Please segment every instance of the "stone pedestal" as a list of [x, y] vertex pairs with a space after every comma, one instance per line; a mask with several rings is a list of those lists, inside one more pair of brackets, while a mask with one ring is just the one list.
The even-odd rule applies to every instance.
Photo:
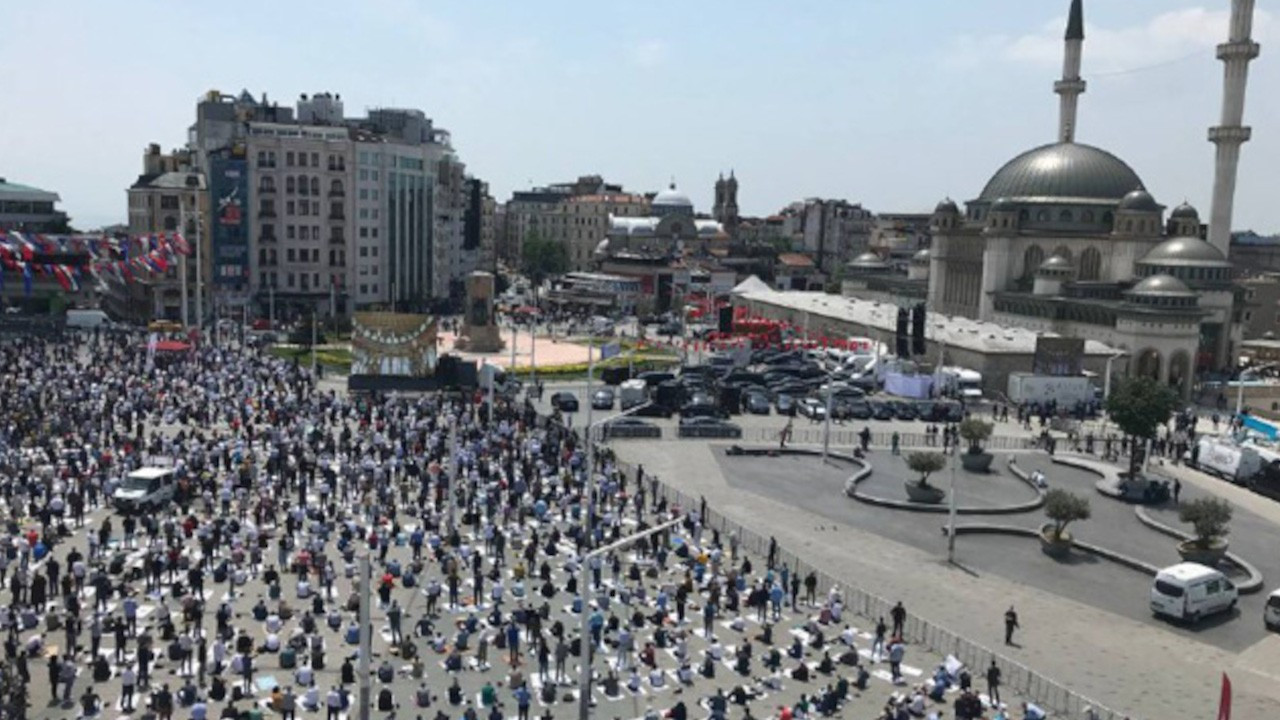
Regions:
[[477, 271], [468, 276], [466, 283], [466, 301], [463, 325], [454, 346], [459, 350], [480, 353], [498, 352], [504, 349], [505, 345], [494, 317], [493, 306], [495, 291], [495, 278], [490, 272]]

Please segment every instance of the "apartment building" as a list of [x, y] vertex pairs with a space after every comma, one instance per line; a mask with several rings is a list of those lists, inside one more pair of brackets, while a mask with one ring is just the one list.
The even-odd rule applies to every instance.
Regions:
[[621, 185], [607, 184], [600, 175], [585, 175], [570, 183], [561, 183], [514, 193], [504, 207], [504, 237], [502, 243], [506, 259], [518, 265], [523, 241], [532, 235], [563, 243], [567, 247], [571, 269], [580, 271], [592, 268], [595, 249], [607, 236], [610, 216], [623, 217], [647, 216], [650, 212], [650, 201], [643, 195], [623, 191]]

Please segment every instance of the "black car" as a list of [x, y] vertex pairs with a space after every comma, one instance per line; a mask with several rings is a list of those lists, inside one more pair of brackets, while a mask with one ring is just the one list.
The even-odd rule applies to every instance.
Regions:
[[678, 436], [684, 438], [732, 438], [736, 439], [742, 437], [742, 428], [736, 424], [719, 419], [707, 417], [681, 419], [678, 430]]
[[615, 400], [615, 395], [612, 388], [602, 388], [593, 392], [591, 399], [593, 409], [602, 410], [612, 410]]
[[784, 393], [775, 394], [775, 407], [779, 415], [794, 416], [796, 413], [796, 403], [792, 395]]
[[935, 416], [939, 422], [957, 423], [963, 420], [965, 415], [964, 409], [960, 403], [956, 402], [942, 402], [935, 405]]
[[745, 396], [747, 397], [745, 403], [747, 411], [753, 414], [765, 415], [769, 415], [771, 411], [771, 407], [768, 397], [762, 393], [758, 392], [753, 392]]
[[728, 416], [719, 406], [706, 402], [691, 402], [681, 407], [680, 412], [682, 419], [705, 418], [723, 418]]
[[863, 399], [846, 401], [843, 405], [845, 416], [853, 419], [864, 420], [871, 419], [874, 413], [871, 404], [867, 401]]
[[883, 401], [876, 400], [868, 402], [871, 407], [874, 419], [879, 420], [891, 420], [895, 418], [895, 412], [893, 407], [890, 403]]
[[891, 404], [894, 414], [898, 420], [910, 421], [918, 419], [918, 414], [914, 404], [907, 401], [892, 401]]
[[571, 412], [577, 412], [579, 408], [579, 403], [578, 399], [574, 393], [565, 391], [553, 393], [550, 400], [552, 407], [564, 413]]
[[661, 430], [657, 425], [634, 417], [623, 417], [603, 425], [603, 433], [606, 438], [661, 438]]

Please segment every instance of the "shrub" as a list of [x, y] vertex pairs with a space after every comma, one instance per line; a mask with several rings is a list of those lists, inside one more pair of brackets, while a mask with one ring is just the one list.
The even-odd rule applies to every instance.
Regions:
[[1062, 489], [1055, 488], [1048, 491], [1045, 497], [1045, 515], [1054, 522], [1053, 539], [1061, 539], [1067, 527], [1071, 522], [1090, 519], [1091, 515], [1091, 508], [1088, 499], [1081, 496]]
[[1232, 518], [1233, 512], [1231, 505], [1224, 500], [1217, 498], [1199, 498], [1182, 504], [1179, 511], [1180, 520], [1193, 526], [1196, 537], [1196, 544], [1205, 547], [1211, 545], [1213, 540], [1220, 538], [1228, 533], [1228, 526]]
[[993, 423], [987, 422], [975, 417], [971, 417], [962, 421], [959, 425], [959, 435], [969, 443], [969, 453], [977, 454], [982, 452], [981, 443], [990, 437], [994, 428]]
[[947, 463], [944, 455], [934, 452], [913, 452], [907, 455], [906, 461], [908, 468], [921, 474], [919, 481], [920, 486], [928, 486], [928, 476], [943, 469]]

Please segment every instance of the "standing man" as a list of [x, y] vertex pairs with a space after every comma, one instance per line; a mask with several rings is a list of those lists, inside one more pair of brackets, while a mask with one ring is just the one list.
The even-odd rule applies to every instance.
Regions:
[[999, 690], [1001, 679], [1002, 671], [997, 665], [995, 659], [993, 658], [986, 672], [986, 677], [988, 688], [988, 695], [991, 706], [995, 707], [1000, 704], [1000, 695]]
[[903, 631], [906, 614], [907, 614], [901, 601], [898, 601], [891, 610], [892, 628], [891, 636], [895, 637], [900, 637]]
[[1013, 606], [1010, 607], [1005, 614], [1005, 645], [1013, 645], [1013, 637], [1014, 631], [1020, 627], [1017, 614]]

